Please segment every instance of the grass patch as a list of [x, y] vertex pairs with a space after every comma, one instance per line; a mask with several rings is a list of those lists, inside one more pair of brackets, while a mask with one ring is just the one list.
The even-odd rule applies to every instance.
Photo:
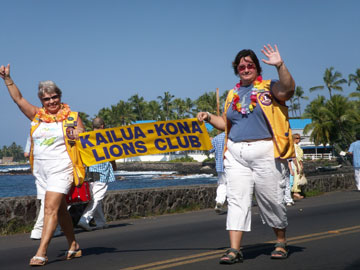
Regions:
[[18, 220], [14, 219], [12, 220], [10, 220], [6, 226], [0, 229], [0, 235], [11, 235], [21, 233], [27, 233], [31, 232], [32, 228], [33, 228], [33, 224], [27, 225], [22, 225]]
[[311, 190], [304, 193], [305, 195], [305, 197], [311, 197], [323, 195], [325, 192], [315, 189], [316, 190]]
[[166, 212], [170, 214], [179, 213], [184, 213], [186, 212], [200, 210], [201, 208], [199, 204], [191, 204], [187, 206], [181, 206], [174, 208], [176, 209], [172, 209], [168, 211]]
[[175, 159], [169, 161], [170, 163], [183, 162], [196, 162], [198, 161], [194, 160], [195, 159], [189, 156], [185, 156], [187, 157], [183, 157]]

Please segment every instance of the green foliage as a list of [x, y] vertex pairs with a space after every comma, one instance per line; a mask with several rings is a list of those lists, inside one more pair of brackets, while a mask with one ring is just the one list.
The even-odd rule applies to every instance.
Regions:
[[15, 218], [14, 218], [7, 223], [6, 226], [0, 229], [0, 235], [10, 235], [20, 233], [28, 233], [32, 230], [33, 226], [33, 224], [27, 225], [23, 225], [21, 221]]
[[92, 122], [89, 118], [89, 115], [83, 112], [79, 112], [79, 116], [82, 121], [85, 128], [85, 131], [91, 131], [92, 129]]
[[201, 208], [199, 204], [191, 203], [193, 204], [191, 204], [184, 206], [179, 206], [174, 209], [169, 210], [166, 212], [170, 214], [179, 213], [184, 213], [186, 212], [200, 210]]
[[185, 156], [187, 157], [183, 157], [171, 160], [168, 162], [174, 162], [172, 163], [179, 162], [198, 162], [191, 157], [189, 156]]
[[312, 123], [307, 125], [304, 130], [305, 135], [306, 134], [311, 131], [310, 140], [312, 141], [317, 145], [326, 145], [328, 144], [334, 146], [335, 150], [339, 152], [348, 148], [351, 142], [355, 140], [354, 136], [360, 120], [359, 110], [355, 102], [351, 101], [346, 97], [339, 95], [333, 95], [330, 99], [326, 101], [324, 96], [320, 96], [309, 104], [305, 110], [304, 117], [312, 118]]
[[215, 162], [215, 158], [214, 157], [212, 158], [207, 158], [204, 160], [202, 161], [205, 162]]
[[324, 192], [317, 190], [310, 190], [306, 192], [305, 193], [305, 197], [310, 197], [319, 196], [325, 193], [326, 192]]
[[335, 68], [331, 67], [326, 69], [323, 78], [324, 83], [325, 87], [324, 86], [317, 86], [310, 88], [310, 92], [323, 89], [326, 87], [327, 88], [329, 92], [330, 98], [332, 98], [332, 91], [334, 90], [342, 92], [343, 90], [342, 86], [340, 85], [347, 83], [347, 81], [346, 80], [342, 78], [342, 74], [341, 73], [337, 71], [333, 72]]
[[18, 145], [14, 142], [9, 146], [3, 146], [1, 150], [0, 148], [0, 158], [7, 157], [13, 157], [13, 161], [16, 162], [21, 162], [26, 160], [24, 156], [24, 152], [22, 146]]

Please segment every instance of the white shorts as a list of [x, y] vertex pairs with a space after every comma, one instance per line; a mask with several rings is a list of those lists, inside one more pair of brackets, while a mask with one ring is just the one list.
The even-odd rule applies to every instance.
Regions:
[[46, 191], [51, 191], [60, 193], [67, 194], [71, 187], [73, 182], [73, 167], [72, 163], [70, 159], [50, 160], [46, 160], [34, 159], [33, 174], [36, 180], [35, 181], [37, 189], [37, 199], [44, 199]]
[[287, 223], [286, 208], [284, 202], [284, 194], [287, 162], [274, 158], [273, 143], [271, 140], [264, 140], [252, 142], [243, 142], [235, 143], [228, 139], [224, 162], [227, 185], [227, 199], [228, 203], [227, 230], [246, 231], [251, 231], [251, 214], [252, 200], [254, 189], [262, 220], [272, 227], [280, 229], [287, 227]]

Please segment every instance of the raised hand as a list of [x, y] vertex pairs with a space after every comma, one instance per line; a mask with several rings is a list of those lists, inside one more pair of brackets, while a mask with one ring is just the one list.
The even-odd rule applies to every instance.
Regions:
[[274, 66], [279, 67], [282, 65], [283, 61], [278, 50], [278, 48], [276, 44], [274, 45], [275, 47], [275, 51], [270, 44], [266, 45], [268, 46], [264, 45], [264, 49], [261, 50], [261, 52], [269, 59], [262, 59], [263, 62], [269, 65], [273, 65]]
[[5, 77], [10, 77], [10, 65], [9, 63], [6, 67], [2, 65], [0, 68], [0, 77], [3, 79], [7, 78]]

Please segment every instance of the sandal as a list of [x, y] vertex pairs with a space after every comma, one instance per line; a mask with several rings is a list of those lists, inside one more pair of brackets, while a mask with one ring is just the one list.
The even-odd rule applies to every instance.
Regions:
[[[222, 264], [232, 264], [240, 262], [243, 262], [243, 256], [242, 252], [232, 248], [231, 248], [226, 251], [226, 252], [220, 259], [219, 263]], [[231, 254], [229, 253], [234, 253], [235, 255], [235, 256]]]
[[66, 260], [70, 260], [74, 258], [80, 258], [82, 256], [82, 252], [79, 248], [78, 250], [69, 250], [65, 252], [65, 258]]
[[[288, 256], [288, 251], [286, 247], [286, 243], [284, 242], [277, 242], [275, 245], [275, 250], [271, 252], [271, 259], [286, 259]], [[285, 250], [285, 251], [280, 250], [276, 250], [276, 248], [281, 248]]]
[[48, 258], [45, 256], [46, 257], [39, 256], [36, 256], [32, 257], [29, 263], [30, 266], [43, 266], [48, 262]]

